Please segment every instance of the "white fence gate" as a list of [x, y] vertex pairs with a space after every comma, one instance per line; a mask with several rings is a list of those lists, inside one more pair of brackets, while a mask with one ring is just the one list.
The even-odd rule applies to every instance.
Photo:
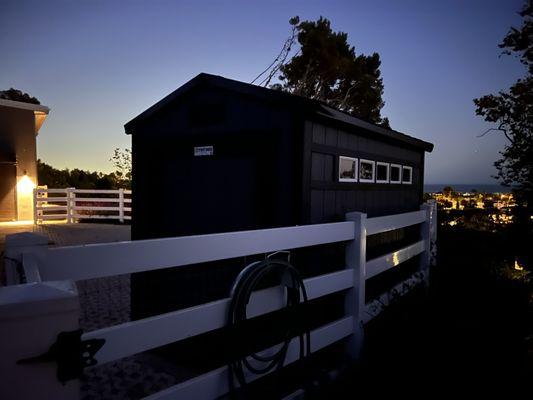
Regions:
[[[311, 331], [311, 352], [315, 351], [347, 338], [347, 350], [354, 358], [358, 357], [363, 341], [363, 325], [382, 311], [390, 300], [392, 291], [400, 295], [406, 291], [392, 289], [380, 296], [379, 301], [365, 303], [365, 281], [420, 254], [419, 271], [395, 288], [408, 288], [428, 280], [431, 246], [435, 245], [435, 231], [436, 211], [435, 204], [424, 204], [420, 211], [368, 219], [365, 213], [348, 213], [346, 222], [183, 237], [66, 247], [30, 246], [10, 249], [8, 264], [13, 276], [25, 276], [26, 283], [0, 289], [0, 308], [8, 312], [11, 323], [7, 324], [0, 315], [3, 339], [0, 345], [0, 373], [3, 377], [0, 393], [17, 399], [25, 391], [37, 397], [46, 393], [49, 398], [77, 398], [78, 390], [75, 379], [62, 386], [53, 375], [50, 362], [47, 370], [30, 365], [17, 365], [16, 360], [46, 352], [59, 332], [74, 330], [77, 322], [72, 302], [78, 295], [68, 282], [172, 267], [176, 268], [192, 264], [337, 242], [346, 243], [346, 267], [340, 270], [303, 280], [310, 300], [342, 291], [346, 294], [345, 317]], [[85, 333], [81, 337], [82, 341], [106, 340], [103, 346], [94, 357], [100, 365], [214, 330], [225, 326], [230, 298], [188, 308]], [[151, 395], [147, 399], [214, 399], [230, 391], [228, 366], [222, 367]], [[415, 243], [378, 258], [366, 261], [366, 236], [403, 228], [412, 225], [420, 225], [420, 239]], [[285, 293], [278, 287], [255, 291], [248, 308], [248, 317], [255, 317], [284, 307]], [[293, 363], [299, 356], [298, 338], [294, 338], [287, 353], [285, 364]], [[30, 310], [33, 314], [31, 318], [23, 316]], [[27, 382], [40, 382], [40, 385], [27, 385]], [[40, 307], [31, 308], [32, 302]], [[265, 349], [265, 355], [273, 349]]]
[[57, 220], [66, 220], [69, 224], [78, 219], [105, 219], [118, 220], [121, 222], [131, 219], [131, 190], [122, 189], [114, 190], [80, 189], [73, 188], [57, 189], [51, 189], [41, 187], [34, 189], [34, 223], [39, 224], [46, 221]]

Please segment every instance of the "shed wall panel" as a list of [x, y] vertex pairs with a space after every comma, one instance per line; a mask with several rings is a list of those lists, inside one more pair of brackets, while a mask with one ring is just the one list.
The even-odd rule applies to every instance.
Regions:
[[[310, 189], [314, 191], [341, 191], [345, 194], [335, 198], [335, 209], [334, 220], [342, 220], [344, 212], [357, 211], [366, 212], [370, 217], [395, 213], [412, 211], [418, 209], [422, 201], [421, 197], [423, 180], [421, 174], [423, 166], [423, 151], [385, 142], [380, 139], [374, 139], [362, 132], [349, 132], [325, 126], [321, 123], [306, 121], [306, 134], [311, 136], [311, 154]], [[338, 159], [340, 155], [361, 159], [399, 164], [412, 167], [412, 184], [399, 184], [367, 183], [358, 182], [348, 183], [338, 181]], [[318, 198], [315, 193], [310, 205], [311, 210], [317, 204]]]

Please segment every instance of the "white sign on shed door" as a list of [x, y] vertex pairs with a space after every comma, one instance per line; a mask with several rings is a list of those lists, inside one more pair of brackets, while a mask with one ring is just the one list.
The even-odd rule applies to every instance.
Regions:
[[195, 147], [194, 148], [194, 156], [210, 156], [214, 155], [214, 147], [212, 146], [197, 146]]

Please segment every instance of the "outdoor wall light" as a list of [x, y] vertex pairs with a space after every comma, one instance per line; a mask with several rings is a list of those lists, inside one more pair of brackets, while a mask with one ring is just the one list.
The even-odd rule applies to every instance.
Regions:
[[17, 184], [17, 193], [20, 195], [28, 195], [33, 193], [33, 189], [37, 186], [35, 184], [27, 174], [25, 170], [23, 178], [22, 176]]

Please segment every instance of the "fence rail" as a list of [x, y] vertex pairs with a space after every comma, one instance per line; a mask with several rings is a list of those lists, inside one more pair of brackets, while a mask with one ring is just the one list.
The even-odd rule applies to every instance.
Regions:
[[[436, 209], [434, 205], [423, 205], [421, 211], [368, 219], [364, 213], [349, 213], [345, 222], [184, 237], [67, 247], [27, 246], [8, 250], [10, 256], [8, 262], [9, 276], [17, 276], [17, 262], [21, 265], [27, 282], [19, 287], [53, 281], [79, 280], [189, 265], [204, 262], [338, 242], [346, 244], [346, 267], [337, 271], [305, 279], [304, 283], [311, 300], [334, 293], [345, 292], [345, 315], [311, 332], [311, 347], [314, 352], [340, 340], [347, 339], [347, 350], [354, 358], [358, 357], [363, 342], [364, 324], [381, 313], [394, 297], [428, 279], [431, 247], [435, 240], [433, 227]], [[180, 310], [100, 329], [83, 334], [82, 341], [104, 339], [106, 344], [94, 355], [99, 364], [106, 363], [221, 328], [226, 324], [230, 299], [226, 298]], [[229, 379], [227, 366], [211, 371], [147, 397], [151, 399], [214, 399], [229, 391]], [[373, 260], [366, 260], [366, 239], [368, 235], [403, 228], [412, 225], [420, 225], [420, 241]], [[367, 280], [392, 268], [418, 255], [419, 267], [416, 273], [370, 302], [365, 302], [365, 286]], [[254, 292], [247, 310], [249, 317], [259, 316], [282, 308], [285, 303], [286, 294], [282, 287], [273, 287]], [[298, 359], [298, 343], [294, 339], [289, 348], [285, 365]], [[55, 327], [57, 333], [65, 329], [56, 318]], [[61, 398], [62, 386], [56, 385], [56, 398]], [[10, 374], [22, 373], [14, 363]], [[52, 343], [42, 343], [42, 353]], [[28, 331], [27, 322], [19, 329]], [[0, 287], [0, 307], [3, 305]], [[20, 300], [7, 300], [15, 304]], [[273, 349], [265, 349], [267, 355]]]
[[34, 189], [34, 222], [38, 224], [54, 220], [65, 220], [70, 223], [80, 219], [101, 219], [118, 220], [121, 222], [131, 219], [131, 190], [120, 189], [116, 190], [88, 189], [78, 189], [74, 188], [56, 189], [41, 187]]

